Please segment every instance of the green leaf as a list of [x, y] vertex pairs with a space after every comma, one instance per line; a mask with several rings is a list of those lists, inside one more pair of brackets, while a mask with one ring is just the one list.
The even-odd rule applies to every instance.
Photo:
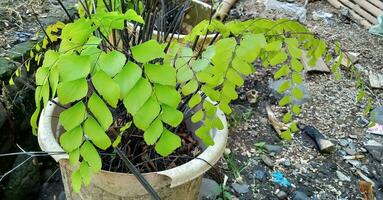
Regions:
[[303, 80], [303, 78], [302, 74], [298, 73], [299, 72], [294, 72], [292, 75], [292, 79], [293, 83], [298, 84], [302, 84]]
[[274, 75], [274, 79], [278, 79], [284, 76], [285, 76], [289, 75], [290, 71], [290, 69], [288, 65], [283, 65]]
[[233, 83], [237, 86], [242, 86], [244, 83], [244, 81], [242, 77], [234, 70], [230, 68], [229, 68], [227, 72], [226, 77], [229, 81]]
[[203, 107], [206, 113], [209, 117], [211, 117], [215, 116], [215, 115], [217, 111], [217, 107], [213, 105], [210, 101], [208, 101], [205, 99], [203, 103]]
[[244, 35], [241, 39], [240, 45], [238, 47], [236, 51], [236, 55], [240, 58], [248, 62], [248, 63], [252, 63], [258, 56], [261, 50], [261, 48], [265, 47], [267, 43], [264, 34], [260, 33], [258, 34], [248, 34]]
[[160, 119], [157, 119], [153, 121], [153, 122], [149, 127], [144, 133], [144, 141], [149, 145], [153, 145], [158, 139], [163, 131], [163, 124]]
[[204, 117], [204, 112], [201, 110], [198, 111], [192, 115], [191, 120], [194, 124], [195, 123], [201, 121]]
[[234, 100], [238, 98], [238, 95], [235, 88], [235, 85], [229, 81], [225, 81], [222, 88], [222, 94], [229, 98], [230, 100]]
[[60, 136], [60, 143], [63, 148], [66, 152], [71, 152], [76, 149], [81, 145], [83, 137], [83, 134], [81, 126], [77, 126], [77, 127], [70, 130], [64, 133]]
[[98, 147], [103, 150], [105, 150], [111, 145], [111, 141], [109, 137], [106, 134], [104, 130], [92, 116], [89, 116], [87, 120], [85, 121], [83, 126], [85, 134], [87, 135], [92, 142], [94, 144]]
[[195, 96], [194, 94], [190, 100], [189, 100], [188, 104], [189, 108], [192, 108], [200, 103], [202, 99], [200, 95], [201, 94], [195, 94]]
[[292, 122], [290, 126], [291, 127], [289, 127], [292, 132], [297, 132], [299, 130], [297, 126], [296, 122]]
[[131, 48], [131, 51], [135, 60], [141, 63], [146, 63], [157, 58], [164, 58], [165, 54], [163, 50], [163, 47], [155, 40], [150, 40], [148, 41], [143, 43], [135, 46]]
[[100, 156], [95, 148], [89, 141], [85, 141], [83, 145], [82, 145], [80, 149], [80, 153], [83, 159], [88, 162], [89, 165], [93, 172], [96, 173], [100, 171], [102, 167], [102, 162]]
[[152, 89], [151, 85], [147, 79], [141, 78], [128, 94], [126, 96], [123, 101], [124, 105], [130, 114], [135, 115], [138, 110], [142, 107], [147, 100], [148, 100], [152, 93]]
[[128, 122], [123, 126], [119, 129], [121, 133], [125, 131], [126, 130], [131, 127], [132, 122], [130, 121]]
[[52, 97], [54, 97], [56, 93], [57, 87], [59, 80], [59, 71], [57, 65], [56, 65], [52, 67], [49, 75], [49, 82], [52, 92]]
[[292, 95], [293, 95], [295, 99], [299, 100], [299, 99], [303, 98], [304, 94], [298, 87], [294, 87], [294, 89], [292, 91]]
[[130, 9], [126, 11], [124, 15], [125, 15], [125, 19], [129, 21], [134, 21], [139, 23], [144, 24], [144, 21], [142, 17], [136, 13], [133, 9]]
[[179, 136], [173, 133], [166, 129], [164, 129], [162, 133], [160, 138], [156, 144], [155, 149], [157, 153], [164, 157], [168, 156], [170, 154], [176, 149], [181, 146], [181, 140]]
[[88, 166], [87, 162], [83, 161], [82, 163], [81, 161], [80, 168], [80, 172], [82, 180], [82, 181], [86, 187], [87, 186], [90, 184], [91, 178], [91, 173], [89, 165]]
[[157, 116], [159, 115], [161, 108], [157, 101], [156, 102], [155, 97], [150, 97], [145, 103], [137, 112], [134, 116], [133, 114], [133, 120], [135, 125], [142, 130], [146, 130]]
[[291, 103], [291, 96], [285, 96], [279, 101], [278, 105], [279, 103], [279, 106], [284, 106], [290, 103]]
[[162, 65], [150, 64], [146, 64], [144, 65], [145, 73], [150, 81], [156, 83], [163, 84], [161, 85], [166, 85], [175, 86], [176, 82], [176, 70], [172, 67], [169, 65]]
[[41, 67], [37, 69], [35, 77], [37, 78], [35, 78], [36, 82], [36, 85], [39, 86], [44, 85], [44, 83], [48, 80], [49, 72], [49, 68], [47, 67]]
[[362, 100], [364, 96], [364, 92], [365, 94], [364, 88], [360, 90], [357, 96], [357, 103], [362, 101]]
[[60, 124], [66, 129], [64, 130], [70, 130], [80, 125], [87, 117], [86, 109], [84, 103], [81, 101], [71, 107], [67, 109], [60, 113], [59, 120]]
[[295, 38], [285, 38], [285, 41], [287, 45], [288, 51], [291, 56], [291, 57], [296, 58], [300, 58], [302, 54], [302, 50], [299, 49], [298, 46], [299, 45], [297, 39]]
[[232, 67], [238, 71], [239, 72], [245, 75], [246, 76], [248, 76], [253, 70], [252, 66], [246, 62], [242, 60], [241, 60], [237, 57], [235, 57], [232, 62]]
[[63, 82], [66, 81], [70, 81], [78, 79], [88, 77], [86, 76], [90, 73], [91, 65], [91, 61], [90, 56], [88, 56], [71, 54], [69, 55], [62, 55], [58, 61], [57, 64], [61, 81]]
[[[49, 68], [55, 65], [55, 64], [59, 59], [60, 55], [59, 53], [54, 51], [55, 50], [49, 50], [44, 53], [44, 58], [42, 66], [45, 67]], [[30, 56], [33, 57], [35, 56]]]
[[192, 49], [188, 47], [183, 47], [178, 54], [176, 59], [175, 62], [175, 68], [178, 69], [179, 69], [188, 65], [188, 62], [192, 59], [193, 53]]
[[202, 59], [194, 60], [194, 62], [192, 64], [192, 68], [195, 72], [199, 72], [204, 70], [209, 66], [210, 62], [210, 61], [205, 58], [200, 58]]
[[32, 128], [33, 135], [37, 135], [37, 120], [40, 113], [40, 104], [37, 104], [36, 107], [36, 109], [32, 115], [30, 119], [30, 124]]
[[88, 106], [89, 109], [100, 124], [104, 131], [106, 131], [113, 122], [113, 118], [111, 113], [107, 106], [101, 98], [94, 92], [90, 98], [89, 97]]
[[222, 102], [222, 100], [219, 104], [219, 108], [226, 114], [230, 114], [232, 111], [232, 110], [228, 104], [228, 102]]
[[50, 92], [49, 87], [50, 89], [48, 82], [47, 82], [42, 86], [41, 93], [41, 94], [43, 98], [43, 102], [44, 108], [48, 103], [48, 102], [50, 99]]
[[102, 71], [98, 71], [92, 78], [92, 82], [95, 88], [99, 93], [106, 101], [110, 105], [114, 108], [116, 108], [120, 95], [120, 90], [119, 85], [110, 78], [106, 73]]
[[210, 135], [210, 129], [206, 126], [202, 126], [196, 130], [195, 133], [197, 137], [199, 137], [206, 146], [214, 145], [214, 142], [211, 136]]
[[182, 92], [185, 96], [193, 93], [198, 89], [198, 82], [194, 79], [191, 80], [182, 87]]
[[326, 44], [324, 40], [320, 40], [316, 50], [315, 50], [314, 54], [315, 58], [320, 58], [326, 50], [327, 46], [326, 48]]
[[270, 65], [274, 66], [278, 64], [280, 64], [286, 61], [287, 59], [287, 54], [283, 51], [279, 51], [281, 52], [277, 53], [274, 57], [269, 60]]
[[142, 71], [140, 67], [136, 64], [132, 62], [128, 62], [123, 68], [120, 73], [119, 73], [114, 77], [114, 81], [119, 84], [122, 98], [125, 97], [138, 81], [142, 76]]
[[116, 148], [121, 142], [122, 136], [120, 133], [113, 142], [112, 145], [113, 148]]
[[173, 127], [176, 127], [182, 122], [183, 118], [183, 113], [175, 108], [173, 108], [169, 106], [164, 105], [162, 106], [162, 110], [161, 117], [162, 121]]
[[293, 138], [292, 137], [290, 130], [285, 130], [287, 131], [283, 131], [281, 134], [281, 137], [285, 140], [289, 141]]
[[177, 75], [177, 82], [179, 83], [183, 83], [188, 81], [192, 79], [194, 75], [193, 71], [188, 67], [190, 66], [185, 66], [178, 69], [177, 73], [176, 77]]
[[126, 58], [124, 54], [118, 51], [114, 50], [113, 51], [105, 53], [103, 51], [100, 56], [97, 65], [98, 70], [102, 70], [111, 77], [115, 76], [118, 72], [119, 73], [125, 64], [126, 60]]
[[286, 113], [283, 117], [283, 122], [286, 123], [290, 122], [292, 118], [292, 116], [290, 112]]
[[294, 104], [292, 108], [292, 110], [295, 115], [299, 115], [300, 113], [300, 109], [299, 105]]
[[301, 62], [297, 59], [296, 58], [292, 58], [290, 62], [291, 67], [294, 71], [299, 72], [301, 72], [302, 71], [304, 67]]
[[170, 86], [166, 86], [158, 84], [156, 84], [155, 83], [154, 88], [155, 95], [160, 103], [165, 104], [174, 108], [176, 108], [180, 102], [181, 100], [181, 96], [175, 88]]
[[75, 170], [77, 171], [72, 172], [71, 177], [71, 184], [74, 191], [75, 192], [77, 193], [80, 192], [82, 182], [80, 170]]
[[85, 78], [75, 80], [66, 82], [62, 82], [58, 84], [57, 89], [58, 96], [59, 100], [59, 102], [63, 104], [67, 104], [81, 99], [86, 96], [86, 95], [88, 91], [88, 86], [87, 82]]
[[76, 149], [68, 153], [69, 154], [69, 158], [70, 164], [74, 166], [75, 165], [78, 163], [80, 157], [80, 153], [79, 148]]
[[279, 92], [277, 93], [282, 93], [290, 89], [291, 87], [291, 81], [289, 80], [287, 80], [283, 82], [280, 86], [277, 91]]
[[88, 19], [82, 18], [70, 23], [66, 24], [64, 28], [62, 29], [61, 38], [62, 39], [59, 50], [60, 53], [64, 53], [72, 51], [81, 50], [81, 48], [87, 41], [91, 34], [96, 28], [97, 27], [93, 26], [93, 21], [92, 21]]
[[282, 47], [282, 41], [280, 40], [275, 40], [277, 41], [273, 41], [267, 44], [264, 48], [265, 51], [279, 51]]

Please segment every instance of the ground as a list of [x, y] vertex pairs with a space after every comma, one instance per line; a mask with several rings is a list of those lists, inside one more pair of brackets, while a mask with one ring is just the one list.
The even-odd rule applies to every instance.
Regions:
[[[233, 103], [234, 111], [232, 115], [228, 117], [230, 124], [230, 132], [226, 159], [222, 159], [207, 177], [213, 179], [222, 185], [222, 176], [227, 175], [227, 191], [231, 193], [234, 198], [247, 199], [362, 199], [363, 195], [359, 189], [358, 182], [363, 179], [356, 172], [360, 171], [375, 182], [375, 194], [378, 199], [383, 199], [382, 188], [383, 173], [382, 160], [375, 159], [367, 152], [363, 144], [367, 141], [372, 139], [382, 143], [383, 137], [365, 133], [367, 128], [360, 123], [364, 105], [355, 104], [357, 94], [355, 87], [355, 80], [350, 79], [348, 69], [342, 69], [342, 79], [337, 81], [332, 74], [320, 73], [306, 74], [305, 84], [310, 92], [311, 100], [303, 105], [302, 112], [298, 119], [298, 123], [314, 126], [336, 144], [336, 150], [329, 154], [321, 154], [308, 136], [300, 132], [295, 134], [292, 141], [282, 141], [268, 121], [265, 108], [268, 103], [279, 119], [287, 111], [283, 108], [276, 106], [276, 101], [269, 86], [273, 71], [261, 69], [257, 64], [258, 73], [247, 80], [244, 87], [239, 89], [240, 99]], [[305, 23], [315, 33], [330, 43], [339, 40], [344, 50], [359, 53], [358, 68], [364, 73], [363, 77], [367, 76], [369, 72], [382, 72], [383, 62], [383, 38], [369, 34], [366, 29], [357, 24], [323, 1], [309, 1], [306, 7], [307, 11]], [[16, 45], [34, 37], [34, 32], [39, 29], [28, 3], [34, 1], [34, 10], [42, 20], [43, 25], [65, 16], [56, 2], [31, 0], [31, 1], [0, 1], [0, 57], [9, 57], [12, 53], [11, 49]], [[284, 16], [283, 12], [273, 10], [266, 11], [262, 0], [239, 0], [232, 12], [230, 18], [247, 19], [253, 17], [265, 17], [278, 18]], [[41, 199], [50, 199], [50, 196], [44, 196], [47, 191], [60, 199], [62, 195], [59, 174], [56, 165], [41, 172], [40, 182], [42, 186], [34, 192]], [[272, 172], [280, 171], [292, 185], [286, 187], [272, 181]], [[333, 14], [328, 20], [313, 20], [313, 12], [321, 11]], [[383, 90], [371, 90], [374, 98], [374, 106], [379, 106], [383, 98]], [[359, 160], [345, 161], [341, 156], [356, 153], [365, 157]], [[246, 91], [252, 90], [258, 93], [255, 103], [250, 102]], [[49, 188], [47, 182], [57, 184]], [[303, 1], [295, 1], [298, 5], [302, 5]]]

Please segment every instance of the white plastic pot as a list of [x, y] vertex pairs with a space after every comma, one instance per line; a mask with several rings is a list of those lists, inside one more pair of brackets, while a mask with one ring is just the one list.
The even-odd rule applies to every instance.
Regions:
[[[228, 134], [227, 123], [225, 116], [219, 109], [217, 114], [224, 124], [224, 130], [219, 130], [213, 129], [210, 133], [214, 140], [215, 144], [206, 148], [197, 158], [177, 167], [168, 170], [142, 174], [159, 194], [161, 199], [174, 200], [178, 199], [187, 200], [193, 200], [198, 198], [198, 192], [201, 182], [203, 174], [213, 165], [219, 160], [223, 153], [225, 148]], [[67, 154], [51, 155], [60, 165], [62, 175], [67, 199], [72, 200], [82, 199], [93, 200], [136, 199], [150, 199], [149, 195], [144, 188], [138, 181], [134, 175], [126, 173], [117, 173], [103, 170], [98, 173], [93, 175], [90, 185], [86, 187], [82, 187], [79, 193], [73, 192], [70, 179], [72, 168], [69, 163]], [[42, 150], [48, 152], [64, 152], [57, 141], [63, 130], [58, 121], [59, 114], [64, 110], [49, 101], [47, 108], [43, 110], [39, 121], [38, 136], [38, 141]], [[196, 126], [195, 124], [190, 130], [195, 130]]]

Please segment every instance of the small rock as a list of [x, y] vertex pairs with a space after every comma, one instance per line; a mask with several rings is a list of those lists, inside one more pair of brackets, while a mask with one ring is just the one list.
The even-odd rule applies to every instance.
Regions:
[[249, 186], [245, 184], [232, 183], [234, 184], [231, 185], [236, 192], [240, 194], [243, 194], [249, 192]]
[[275, 195], [279, 198], [277, 199], [286, 199], [287, 197], [287, 193], [281, 190]]
[[380, 143], [374, 140], [369, 140], [364, 144], [364, 148], [368, 149], [367, 150], [376, 160], [383, 161], [383, 145]]
[[254, 176], [257, 180], [262, 181], [264, 181], [265, 180], [267, 176], [267, 172], [266, 171], [261, 169], [262, 170], [257, 170], [254, 172]]
[[358, 125], [361, 127], [366, 127], [369, 123], [369, 121], [363, 116], [357, 116], [357, 120], [356, 120]]
[[294, 193], [293, 200], [308, 200], [309, 198], [304, 192], [297, 190], [299, 191], [295, 191]]
[[347, 176], [343, 173], [339, 171], [336, 171], [337, 177], [340, 179], [338, 180], [345, 181], [349, 181], [347, 182], [351, 181], [351, 178]]
[[355, 150], [351, 148], [348, 147], [343, 150], [345, 150], [347, 154], [351, 155], [355, 155], [356, 154], [356, 150]]
[[267, 144], [264, 146], [267, 151], [269, 152], [280, 153], [282, 151], [282, 147], [278, 145], [273, 145]]
[[383, 106], [379, 106], [381, 107], [376, 107], [371, 113], [372, 120], [376, 123], [383, 124]]
[[261, 158], [264, 163], [269, 167], [273, 167], [274, 166], [274, 162], [267, 156], [266, 155], [262, 155]]
[[350, 133], [349, 138], [354, 139], [354, 140], [358, 138], [357, 135], [353, 135], [351, 134]]
[[215, 199], [220, 193], [220, 188], [219, 184], [215, 181], [210, 179], [204, 178], [203, 177], [202, 182], [199, 190], [200, 194], [200, 197], [210, 199]]
[[285, 167], [287, 167], [291, 166], [291, 163], [289, 159], [286, 159], [283, 163]]
[[248, 91], [247, 90], [246, 95], [247, 101], [252, 104], [255, 104], [257, 102], [258, 92], [256, 90], [252, 89]]
[[347, 139], [340, 139], [339, 142], [340, 145], [344, 147], [348, 146], [349, 142]]
[[325, 22], [329, 22], [333, 16], [333, 14], [322, 11], [315, 11], [311, 14], [313, 14], [312, 16], [313, 20], [317, 21], [321, 19], [325, 21]]

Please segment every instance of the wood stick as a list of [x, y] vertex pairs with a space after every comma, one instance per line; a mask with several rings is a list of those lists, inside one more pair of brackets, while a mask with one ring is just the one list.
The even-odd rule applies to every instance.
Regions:
[[383, 2], [378, 0], [367, 0], [370, 2], [380, 9], [383, 10]]
[[375, 17], [364, 10], [358, 5], [351, 2], [352, 1], [346, 0], [340, 0], [340, 2], [341, 2], [348, 7], [353, 10], [360, 15], [366, 19], [373, 24], [377, 24], [377, 20], [376, 17]]
[[266, 109], [268, 117], [268, 119], [271, 123], [274, 129], [278, 134], [281, 138], [281, 130], [287, 130], [288, 128], [289, 127], [285, 124], [279, 121], [274, 114], [271, 109], [269, 105], [266, 105]]
[[375, 17], [375, 18], [382, 14], [383, 14], [383, 11], [376, 7], [372, 4], [370, 3], [366, 0], [354, 0], [354, 2], [355, 2], [370, 13], [374, 15]]
[[[356, 13], [352, 10], [349, 11], [349, 12], [352, 18], [358, 22], [366, 28], [368, 28], [372, 26], [372, 24]], [[327, 0], [331, 5], [338, 9], [343, 8], [341, 7], [346, 7], [339, 2], [340, 1], [334, 0]]]

